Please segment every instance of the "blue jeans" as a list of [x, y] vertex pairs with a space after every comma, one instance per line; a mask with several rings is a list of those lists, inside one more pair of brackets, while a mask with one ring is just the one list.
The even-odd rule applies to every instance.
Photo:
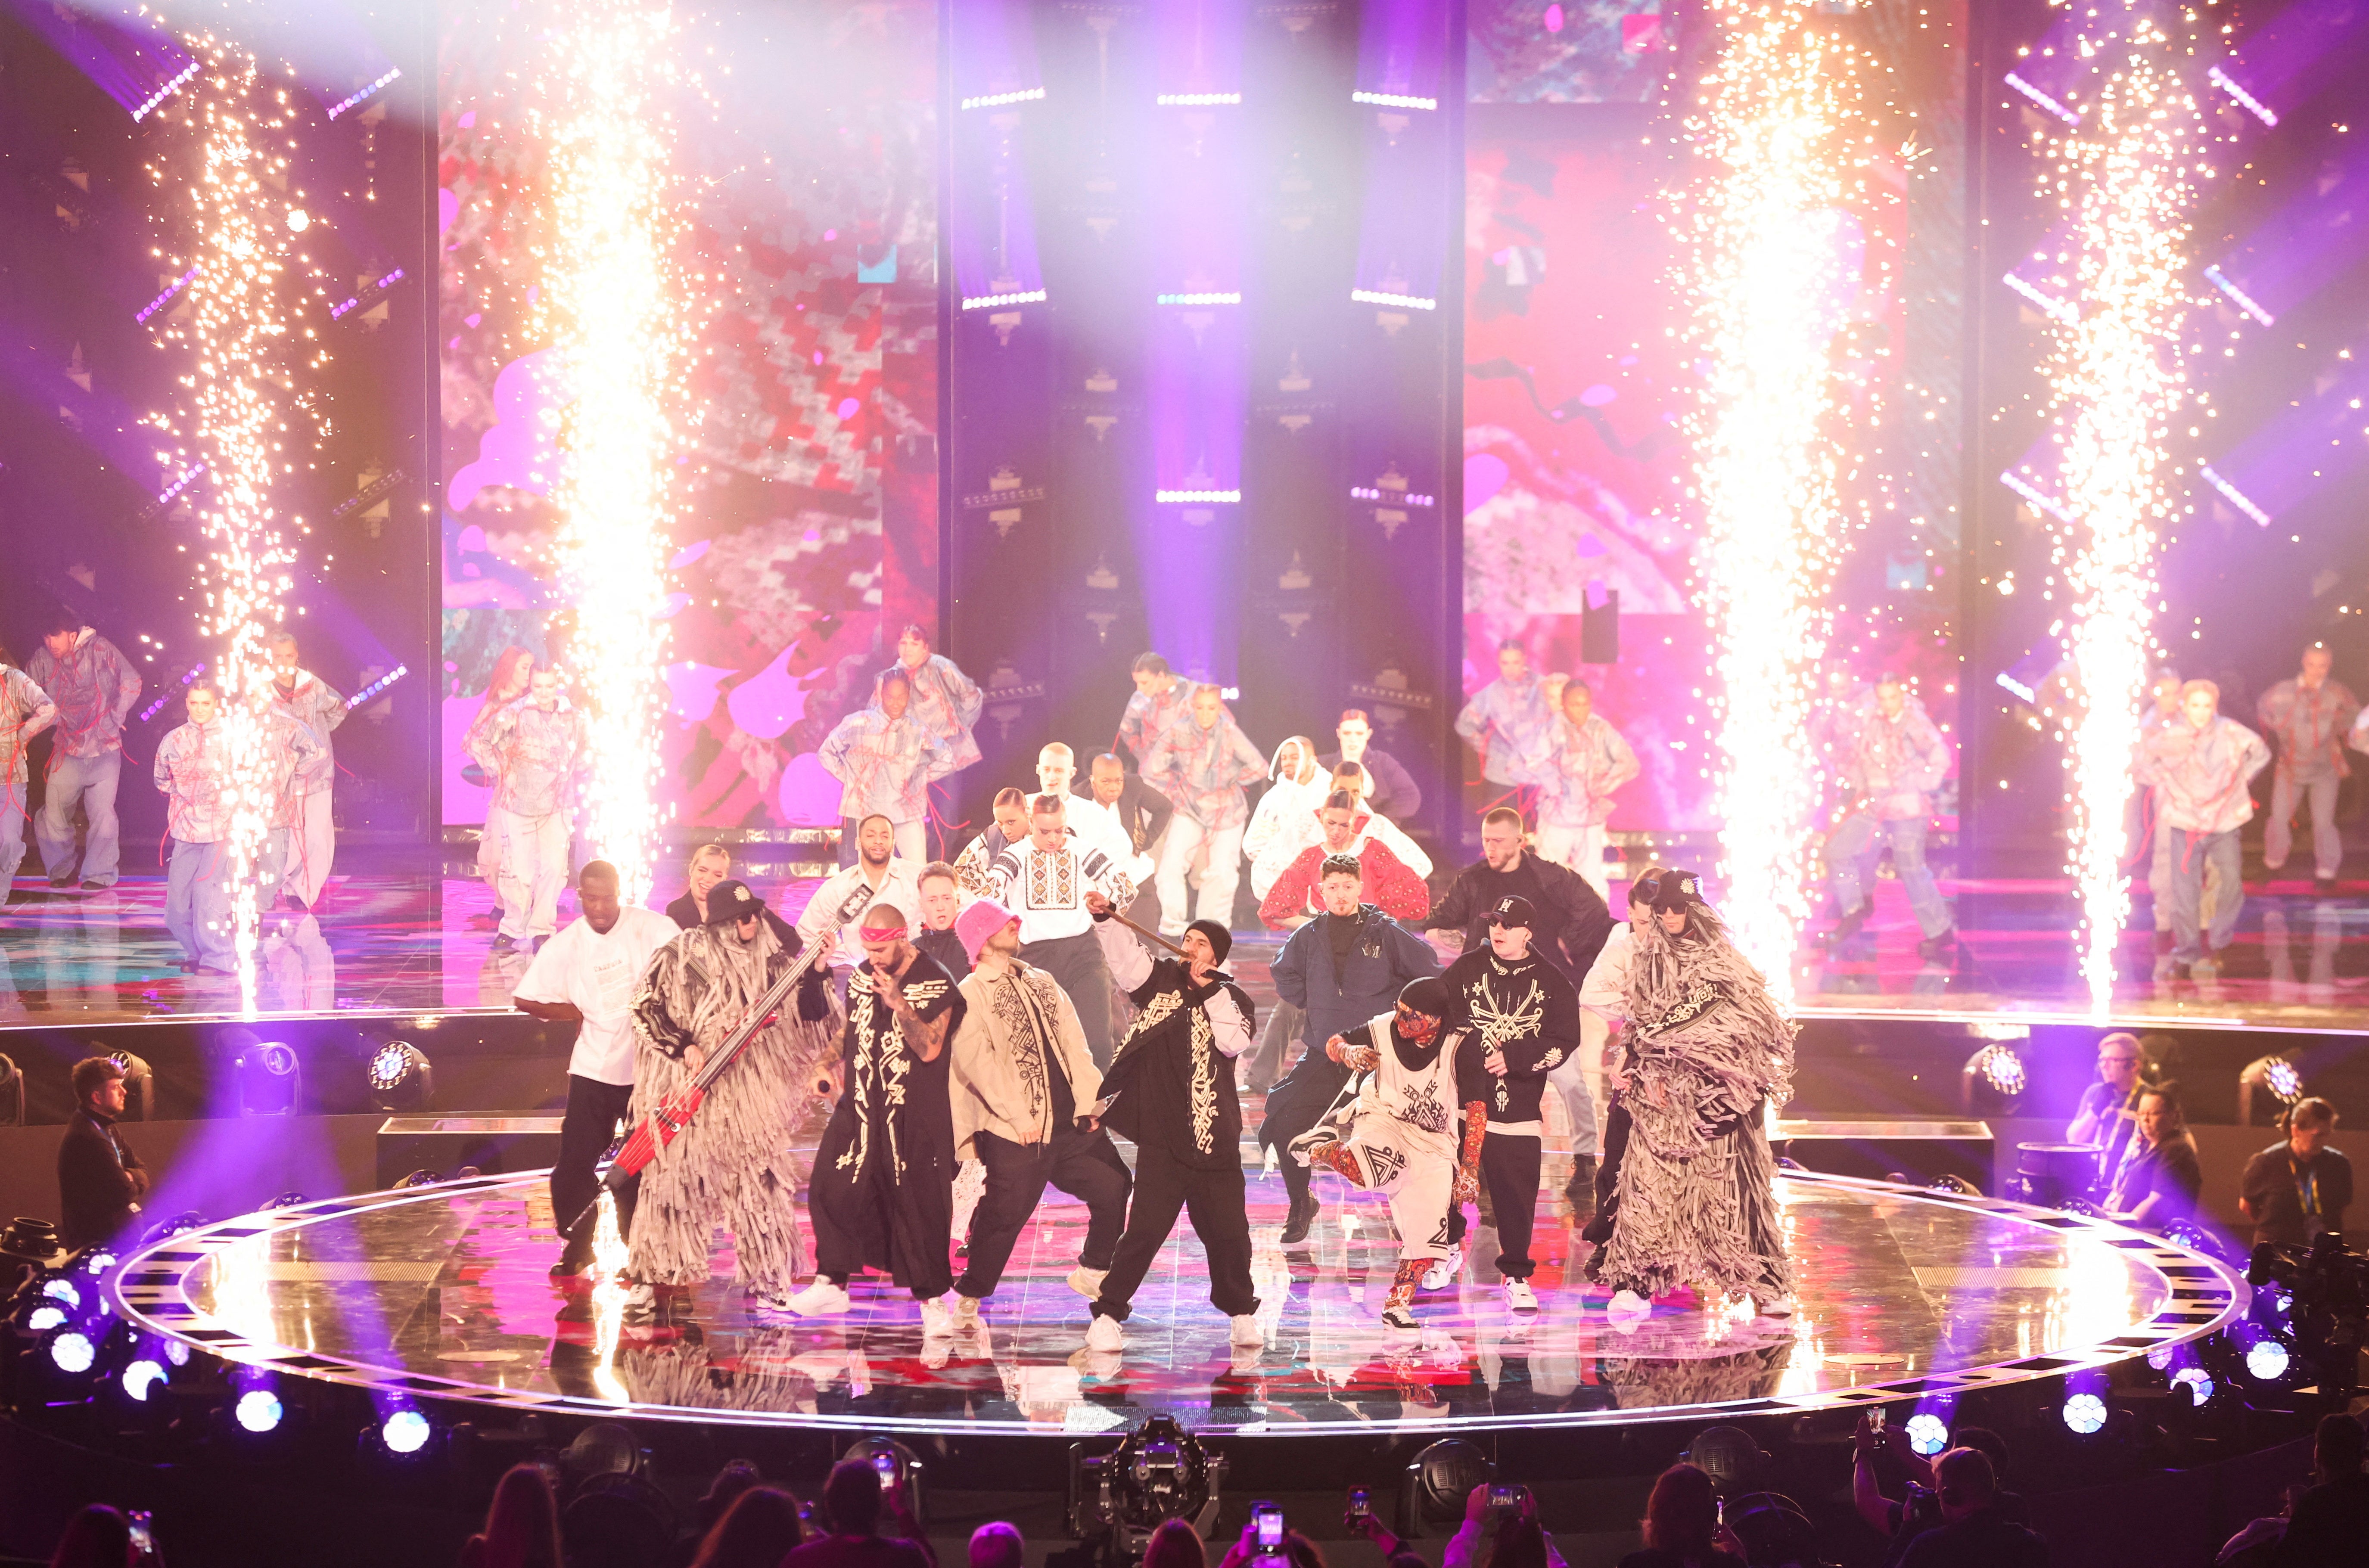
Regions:
[[167, 928], [192, 962], [225, 969], [233, 967], [234, 952], [230, 892], [231, 846], [226, 843], [192, 843], [175, 840], [169, 864], [166, 918]]
[[36, 838], [47, 874], [53, 882], [71, 880], [76, 843], [72, 812], [79, 800], [87, 822], [80, 870], [80, 879], [109, 887], [118, 879], [120, 861], [120, 826], [115, 806], [121, 762], [120, 751], [109, 751], [94, 757], [53, 756], [46, 780], [44, 806], [35, 820]]
[[2211, 926], [2203, 938], [2215, 953], [2229, 944], [2244, 901], [2238, 830], [2207, 835], [2175, 827], [2170, 830], [2170, 868], [2169, 900], [2175, 959], [2191, 964], [2203, 956], [2199, 927], [2203, 891], [2209, 864], [2217, 874], [2217, 889]]
[[1881, 821], [1861, 812], [1847, 818], [1829, 837], [1824, 851], [1838, 910], [1846, 916], [1871, 900], [1876, 853], [1888, 843], [1895, 868], [1924, 937], [1933, 937], [1951, 928], [1951, 917], [1923, 856], [1927, 825], [1923, 817]]

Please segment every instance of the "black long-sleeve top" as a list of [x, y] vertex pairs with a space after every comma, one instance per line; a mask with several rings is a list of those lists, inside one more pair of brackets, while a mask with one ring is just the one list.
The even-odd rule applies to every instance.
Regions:
[[114, 1119], [85, 1107], [72, 1116], [59, 1148], [57, 1169], [60, 1187], [63, 1238], [70, 1247], [88, 1246], [114, 1239], [124, 1227], [139, 1187], [132, 1173], [145, 1169], [115, 1130]]
[[1505, 873], [1493, 870], [1484, 860], [1465, 867], [1423, 924], [1428, 929], [1464, 929], [1467, 955], [1487, 947], [1490, 912], [1506, 896], [1521, 896], [1538, 911], [1533, 951], [1539, 951], [1572, 982], [1584, 979], [1610, 933], [1614, 923], [1606, 902], [1586, 881], [1570, 868], [1551, 863], [1525, 849], [1516, 864]]
[[[1477, 951], [1468, 952], [1449, 967], [1444, 979], [1455, 996], [1461, 1015], [1454, 1022], [1475, 1032], [1482, 1047], [1459, 1054], [1459, 1102], [1484, 1102], [1492, 1131], [1536, 1135], [1542, 1132], [1541, 1106], [1548, 1073], [1575, 1054], [1580, 1043], [1580, 1011], [1576, 987], [1534, 948], [1523, 960], [1500, 959], [1484, 941]], [[1487, 1047], [1494, 1045], [1503, 1053], [1508, 1070], [1501, 1079], [1483, 1065]]]

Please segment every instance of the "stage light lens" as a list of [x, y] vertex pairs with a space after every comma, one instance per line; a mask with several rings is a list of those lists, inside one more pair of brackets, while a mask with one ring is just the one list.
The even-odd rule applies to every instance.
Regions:
[[235, 1413], [238, 1425], [247, 1432], [259, 1435], [271, 1432], [280, 1425], [284, 1413], [281, 1402], [270, 1391], [257, 1389], [244, 1393], [235, 1403]]
[[2291, 1363], [2291, 1354], [2283, 1344], [2274, 1339], [2262, 1339], [2247, 1349], [2245, 1362], [2249, 1375], [2261, 1382], [2274, 1382], [2287, 1375]]
[[2077, 1393], [2067, 1398], [2063, 1407], [2062, 1416], [2066, 1425], [2076, 1434], [2086, 1436], [2100, 1431], [2108, 1420], [2108, 1409], [2102, 1399], [2092, 1393]]
[[167, 1360], [175, 1367], [187, 1367], [190, 1358], [190, 1347], [185, 1343], [176, 1340], [166, 1343], [165, 1353]]
[[96, 1359], [96, 1347], [87, 1336], [78, 1332], [69, 1332], [59, 1334], [50, 1342], [50, 1352], [52, 1362], [61, 1370], [73, 1374], [80, 1374], [89, 1370]]
[[2004, 1096], [2020, 1095], [2024, 1090], [2028, 1082], [2025, 1067], [2020, 1057], [2013, 1049], [2003, 1045], [1993, 1044], [1980, 1054], [1981, 1072], [1986, 1084], [1995, 1092]]
[[1940, 1417], [1926, 1412], [1910, 1415], [1905, 1426], [1912, 1451], [1923, 1456], [1929, 1457], [1942, 1453], [1948, 1446], [1949, 1431], [1947, 1424]]
[[392, 1042], [380, 1047], [372, 1056], [368, 1070], [370, 1085], [375, 1091], [385, 1092], [399, 1085], [409, 1068], [410, 1047], [402, 1042]]
[[63, 1278], [55, 1278], [45, 1282], [42, 1288], [42, 1295], [74, 1309], [79, 1309], [83, 1303], [80, 1292], [72, 1282]]
[[162, 1366], [153, 1358], [142, 1357], [132, 1362], [121, 1374], [121, 1383], [125, 1392], [135, 1401], [145, 1402], [153, 1385], [166, 1381], [166, 1374]]
[[2173, 1388], [2184, 1388], [2188, 1391], [2193, 1406], [2200, 1408], [2211, 1401], [2217, 1388], [2211, 1376], [2199, 1367], [2188, 1367], [2175, 1374], [2171, 1380]]
[[2272, 1093], [2283, 1101], [2291, 1104], [2302, 1097], [2303, 1084], [2299, 1070], [2290, 1062], [2281, 1058], [2272, 1058], [2266, 1066], [2265, 1083]]
[[98, 1276], [115, 1266], [119, 1260], [114, 1253], [102, 1251], [89, 1255], [86, 1260], [86, 1269], [90, 1275]]
[[45, 1304], [34, 1309], [27, 1317], [26, 1325], [29, 1332], [41, 1333], [57, 1327], [66, 1322], [66, 1312], [56, 1305]]
[[399, 1454], [412, 1454], [424, 1447], [432, 1432], [426, 1416], [415, 1410], [398, 1410], [386, 1418], [382, 1427], [382, 1437], [388, 1450]]

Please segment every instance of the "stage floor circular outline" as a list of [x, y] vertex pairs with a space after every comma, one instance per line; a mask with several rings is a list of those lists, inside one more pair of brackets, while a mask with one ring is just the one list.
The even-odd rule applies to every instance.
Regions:
[[128, 1256], [111, 1288], [127, 1322], [218, 1359], [403, 1397], [570, 1416], [902, 1433], [1078, 1435], [1119, 1430], [1159, 1410], [1206, 1434], [1270, 1436], [1530, 1428], [1774, 1414], [1952, 1395], [2103, 1366], [2217, 1332], [2247, 1309], [2243, 1275], [2215, 1258], [2117, 1224], [1995, 1200], [1803, 1172], [1780, 1176], [1780, 1196], [1799, 1278], [1800, 1310], [1791, 1320], [1719, 1317], [1682, 1300], [1626, 1329], [1607, 1319], [1604, 1291], [1562, 1282], [1575, 1241], [1568, 1212], [1542, 1198], [1535, 1245], [1539, 1313], [1509, 1312], [1494, 1280], [1495, 1235], [1482, 1227], [1458, 1284], [1418, 1298], [1421, 1336], [1387, 1333], [1378, 1317], [1397, 1252], [1384, 1208], [1333, 1185], [1310, 1249], [1279, 1247], [1283, 1192], [1273, 1175], [1251, 1180], [1256, 1277], [1267, 1345], [1240, 1353], [1207, 1297], [1200, 1245], [1183, 1221], [1138, 1297], [1122, 1354], [1085, 1350], [1086, 1303], [1063, 1283], [1083, 1231], [1083, 1207], [1049, 1191], [977, 1331], [925, 1341], [912, 1298], [879, 1280], [859, 1285], [847, 1317], [761, 1322], [749, 1314], [722, 1246], [686, 1310], [657, 1329], [625, 1323], [622, 1287], [560, 1288], [545, 1276], [557, 1245], [542, 1172], [347, 1197], [239, 1217], [147, 1244]]

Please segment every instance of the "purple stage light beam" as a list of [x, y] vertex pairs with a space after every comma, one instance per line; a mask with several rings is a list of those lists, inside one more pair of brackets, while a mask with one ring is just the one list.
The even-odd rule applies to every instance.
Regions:
[[196, 74], [197, 63], [165, 34], [154, 17], [122, 10], [116, 18], [102, 17], [42, 0], [12, 0], [11, 12], [137, 121], [143, 120]]
[[1437, 155], [1437, 140], [1446, 133], [1436, 110], [1444, 92], [1448, 7], [1444, 0], [1374, 0], [1361, 17], [1359, 60], [1352, 99], [1373, 109], [1367, 121], [1366, 186], [1352, 302], [1391, 311], [1436, 311], [1446, 253], [1437, 239], [1438, 219], [1446, 196], [1447, 160]]
[[2358, 262], [2369, 240], [2369, 146], [2351, 151], [2235, 249], [2204, 269], [2205, 278], [2244, 313], [2266, 326], [2306, 302]]
[[2369, 345], [2356, 345], [2340, 361], [2342, 370], [2322, 393], [2242, 441], [2226, 456], [2200, 467], [2199, 475], [2229, 506], [2266, 529], [2286, 511], [2352, 483], [2369, 458]]
[[1018, 142], [1028, 106], [1047, 97], [1029, 14], [1024, 0], [967, 0], [953, 8], [952, 83], [957, 107], [949, 244], [961, 311], [992, 311], [990, 320], [1007, 337], [1024, 319], [1018, 307], [1048, 302], [1038, 252], [1025, 166]]

